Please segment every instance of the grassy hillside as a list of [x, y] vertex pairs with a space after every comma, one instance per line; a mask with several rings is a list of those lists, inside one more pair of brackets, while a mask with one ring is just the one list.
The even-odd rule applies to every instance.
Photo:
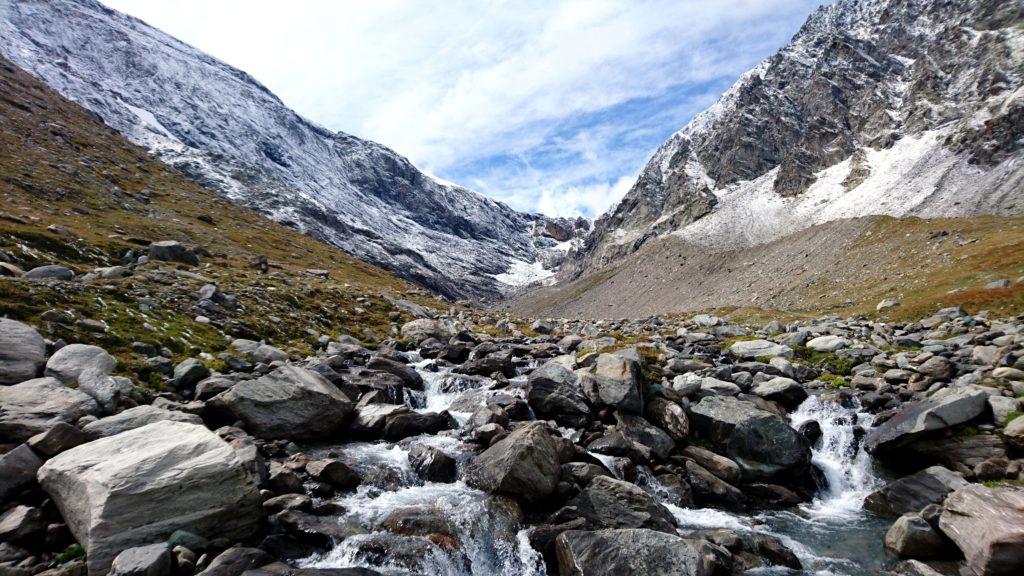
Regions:
[[[132, 342], [143, 341], [170, 348], [177, 353], [220, 350], [233, 337], [264, 339], [288, 349], [308, 350], [317, 335], [352, 334], [367, 341], [388, 337], [397, 322], [413, 317], [397, 310], [384, 296], [440, 306], [439, 300], [393, 275], [220, 198], [134, 146], [90, 112], [65, 99], [8, 62], [0, 58], [0, 259], [26, 269], [47, 264], [63, 264], [81, 275], [97, 267], [118, 265], [127, 250], [145, 250], [150, 241], [173, 240], [198, 248], [200, 267], [148, 262], [125, 279], [46, 283], [0, 278], [0, 314], [38, 325], [48, 337], [100, 343], [129, 363], [138, 359], [129, 353]], [[239, 297], [239, 309], [212, 314], [197, 308], [197, 290], [210, 281], [223, 292]], [[252, 266], [253, 258], [266, 257], [270, 269], [265, 273]], [[109, 324], [105, 331], [82, 320], [97, 320]], [[202, 313], [211, 323], [195, 320]]]

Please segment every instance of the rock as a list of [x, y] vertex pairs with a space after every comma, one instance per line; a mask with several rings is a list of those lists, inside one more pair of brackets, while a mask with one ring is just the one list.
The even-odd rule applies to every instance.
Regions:
[[361, 482], [360, 476], [346, 464], [338, 460], [314, 460], [309, 462], [305, 465], [305, 469], [313, 478], [326, 483], [339, 490], [348, 490], [355, 489]]
[[705, 377], [701, 379], [700, 386], [696, 395], [699, 398], [710, 396], [735, 396], [741, 393], [742, 389], [735, 383], [721, 380], [711, 377]]
[[441, 431], [455, 428], [457, 424], [447, 411], [439, 413], [425, 413], [408, 411], [392, 414], [386, 418], [383, 433], [385, 439], [393, 442], [424, 434], [436, 434]]
[[685, 576], [711, 576], [716, 570], [715, 555], [706, 549], [711, 547], [703, 541], [686, 539], [670, 533], [644, 529], [610, 529], [594, 531], [569, 530], [559, 534], [555, 541], [560, 576]]
[[45, 432], [59, 422], [73, 423], [83, 416], [97, 414], [101, 409], [94, 399], [82, 392], [65, 386], [55, 379], [47, 377], [31, 380], [10, 386], [0, 386], [0, 440], [8, 442], [22, 442], [37, 434]]
[[935, 570], [926, 564], [916, 560], [907, 560], [898, 567], [899, 574], [906, 576], [944, 576], [943, 574]]
[[210, 563], [198, 576], [239, 576], [246, 571], [270, 563], [273, 559], [268, 553], [258, 548], [232, 547], [219, 554]]
[[793, 356], [793, 350], [787, 346], [782, 345], [766, 340], [737, 341], [730, 346], [729, 351], [732, 355], [742, 358], [751, 358], [780, 356], [789, 358]]
[[685, 442], [689, 436], [690, 428], [689, 420], [684, 409], [678, 404], [664, 398], [656, 397], [647, 403], [645, 412], [648, 420], [656, 426], [665, 431], [669, 437], [677, 442]]
[[989, 488], [975, 483], [957, 490], [947, 497], [939, 522], [940, 529], [960, 548], [964, 555], [964, 572], [976, 576], [1008, 576], [1019, 574], [1024, 562], [1024, 489], [1017, 487], [999, 487]]
[[46, 343], [40, 334], [33, 328], [23, 323], [5, 318], [0, 318], [0, 385], [16, 384], [36, 377], [46, 360]]
[[537, 502], [545, 499], [553, 493], [559, 478], [559, 459], [556, 444], [546, 427], [540, 423], [528, 423], [520, 427], [473, 459], [465, 475], [467, 484], [488, 492], [508, 495], [526, 502]]
[[434, 338], [442, 342], [446, 342], [456, 334], [456, 329], [451, 323], [446, 321], [421, 318], [405, 323], [400, 330], [401, 337], [419, 343], [429, 338]]
[[876, 311], [880, 311], [900, 306], [900, 301], [893, 299], [884, 299], [876, 305]]
[[717, 477], [727, 482], [738, 482], [741, 478], [741, 471], [739, 465], [727, 458], [705, 449], [697, 446], [690, 445], [683, 448], [681, 452], [683, 456], [694, 461]]
[[792, 410], [799, 406], [808, 396], [807, 391], [794, 380], [784, 377], [776, 377], [756, 385], [751, 389], [751, 393], [767, 400], [777, 402], [788, 410]]
[[454, 482], [457, 475], [457, 467], [455, 459], [436, 448], [419, 444], [410, 449], [408, 457], [410, 464], [419, 477], [427, 481], [447, 483]]
[[721, 502], [734, 505], [742, 504], [745, 499], [744, 494], [732, 485], [719, 478], [695, 462], [687, 460], [686, 468], [691, 486], [696, 494], [703, 499]]
[[74, 279], [75, 273], [67, 267], [59, 265], [44, 265], [32, 269], [22, 274], [22, 279], [33, 280], [52, 280], [69, 281]]
[[53, 427], [28, 439], [26, 444], [34, 450], [45, 456], [50, 457], [86, 442], [87, 438], [83, 432], [78, 428], [65, 422], [57, 422]]
[[604, 476], [596, 476], [578, 496], [568, 503], [568, 507], [559, 513], [561, 519], [572, 518], [578, 517], [584, 519], [586, 528], [593, 530], [608, 528], [644, 528], [666, 532], [675, 533], [676, 521], [670, 511], [652, 496], [634, 484]]
[[720, 452], [733, 460], [740, 466], [745, 481], [765, 480], [777, 477], [796, 478], [806, 473], [810, 462], [810, 446], [807, 440], [777, 415], [757, 408], [754, 404], [729, 397], [715, 397], [705, 398], [690, 408], [690, 417], [694, 430], [702, 437], [712, 442]]
[[150, 259], [158, 261], [175, 262], [193, 266], [199, 266], [200, 262], [198, 257], [195, 252], [187, 248], [179, 242], [171, 240], [152, 242], [148, 249]]
[[649, 423], [640, 416], [624, 412], [615, 412], [616, 428], [626, 439], [646, 447], [659, 459], [665, 460], [675, 448], [675, 442], [665, 432]]
[[1013, 281], [1009, 279], [1000, 279], [987, 283], [983, 288], [987, 290], [1007, 288], [1013, 286]]
[[23, 489], [31, 485], [35, 482], [37, 470], [42, 466], [43, 462], [36, 453], [25, 444], [21, 444], [9, 452], [0, 456], [0, 504], [4, 503]]
[[41, 512], [38, 508], [21, 505], [17, 505], [0, 514], [0, 541], [21, 543], [35, 540], [46, 528]]
[[261, 517], [260, 498], [256, 480], [233, 447], [203, 426], [171, 421], [162, 421], [75, 447], [48, 460], [38, 472], [39, 483], [54, 501], [75, 537], [87, 552], [89, 574], [105, 574], [117, 554], [131, 547], [164, 540], [177, 530], [187, 530], [201, 536], [240, 539], [251, 535], [258, 527]]
[[93, 364], [87, 368], [79, 375], [78, 390], [87, 394], [97, 402], [105, 414], [115, 413], [122, 405], [134, 406], [137, 393], [135, 386], [128, 378], [110, 375], [104, 364]]
[[834, 352], [841, 349], [849, 347], [850, 341], [839, 336], [831, 335], [823, 335], [810, 340], [804, 345], [812, 350], [820, 352]]
[[248, 432], [260, 438], [273, 439], [318, 439], [328, 436], [340, 428], [353, 407], [352, 401], [332, 384], [315, 372], [295, 366], [285, 365], [258, 379], [243, 381], [209, 400], [208, 405], [213, 408], [224, 409], [243, 422]]
[[1008, 446], [1019, 451], [1024, 451], [1024, 417], [1018, 417], [1007, 424], [1003, 430], [1003, 437]]
[[908, 513], [899, 517], [885, 534], [885, 548], [901, 557], [930, 558], [942, 556], [948, 545], [947, 540], [923, 518], [917, 513]]
[[82, 432], [91, 440], [112, 436], [157, 422], [172, 421], [196, 424], [203, 424], [202, 419], [198, 416], [191, 414], [163, 409], [150, 405], [142, 405], [125, 410], [115, 415], [106, 417], [87, 424], [82, 428]]
[[916, 368], [919, 373], [936, 380], [948, 380], [953, 376], [954, 370], [953, 364], [946, 358], [942, 356], [932, 356]]
[[590, 408], [584, 395], [580, 388], [576, 374], [554, 361], [548, 361], [529, 374], [527, 396], [529, 404], [539, 418], [551, 418], [561, 425], [574, 426], [584, 426], [590, 419]]
[[917, 512], [930, 504], [939, 504], [953, 491], [969, 484], [962, 475], [941, 466], [934, 466], [894, 481], [867, 496], [864, 502], [864, 508], [884, 517], [894, 518], [907, 513]]
[[204, 365], [201, 361], [195, 358], [189, 358], [175, 365], [171, 383], [174, 390], [186, 390], [194, 388], [199, 382], [207, 378], [211, 375], [210, 369]]
[[126, 549], [118, 554], [114, 559], [111, 565], [110, 576], [169, 576], [172, 572], [172, 560], [170, 551], [166, 543], [158, 543]]
[[76, 343], [65, 346], [56, 351], [46, 363], [45, 376], [56, 378], [65, 384], [77, 384], [81, 373], [88, 368], [95, 367], [109, 375], [116, 365], [116, 360], [101, 347]]
[[988, 397], [988, 404], [993, 416], [993, 421], [998, 425], [1004, 424], [1009, 416], [1014, 413], [1020, 414], [1020, 399], [994, 395]]
[[399, 378], [406, 387], [420, 391], [423, 387], [423, 379], [415, 369], [403, 363], [386, 358], [380, 357], [374, 357], [367, 364], [367, 368], [374, 370], [379, 370], [393, 375]]
[[587, 395], [594, 406], [601, 407], [605, 406], [634, 413], [640, 413], [642, 405], [641, 395], [639, 389], [642, 377], [639, 364], [635, 360], [618, 355], [605, 353], [598, 356], [594, 371], [594, 377], [587, 380]]
[[953, 426], [968, 422], [981, 415], [987, 407], [988, 393], [973, 387], [959, 388], [943, 388], [927, 399], [905, 405], [898, 414], [874, 428], [867, 435], [863, 444], [869, 452], [878, 452], [896, 449], [905, 445], [927, 433], [946, 430]]

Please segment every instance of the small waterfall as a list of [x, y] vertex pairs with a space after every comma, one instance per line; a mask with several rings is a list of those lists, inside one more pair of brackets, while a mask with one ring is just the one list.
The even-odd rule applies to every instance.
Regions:
[[817, 421], [823, 434], [812, 450], [812, 462], [822, 473], [825, 482], [814, 501], [801, 507], [811, 519], [835, 519], [850, 518], [860, 515], [863, 499], [878, 487], [879, 481], [873, 473], [871, 458], [860, 445], [856, 432], [857, 427], [868, 428], [873, 424], [873, 415], [859, 411], [860, 406], [856, 399], [851, 399], [852, 407], [846, 407], [836, 398], [819, 395], [808, 397], [791, 416], [791, 424], [795, 429], [810, 421]]

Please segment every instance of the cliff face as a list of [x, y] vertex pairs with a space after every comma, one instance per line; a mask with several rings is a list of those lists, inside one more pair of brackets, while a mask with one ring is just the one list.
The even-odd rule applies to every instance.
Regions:
[[551, 275], [559, 259], [558, 240], [532, 232], [541, 216], [524, 214], [462, 187], [441, 182], [417, 170], [408, 160], [382, 145], [342, 133], [334, 133], [299, 116], [253, 78], [136, 19], [111, 10], [92, 0], [0, 0], [0, 53], [67, 97], [98, 113], [106, 123], [206, 185], [240, 203], [452, 297], [485, 297], [498, 295], [508, 286]]
[[1024, 101], [1021, 88], [1024, 71], [1024, 20], [1020, 3], [995, 0], [841, 0], [814, 12], [788, 45], [744, 75], [715, 105], [695, 118], [660, 147], [623, 200], [596, 223], [595, 230], [563, 270], [565, 277], [576, 277], [635, 251], [650, 239], [672, 233], [711, 249], [737, 248], [766, 242], [803, 228], [833, 220], [873, 214], [939, 216], [1024, 213], [1020, 149], [1024, 140]]

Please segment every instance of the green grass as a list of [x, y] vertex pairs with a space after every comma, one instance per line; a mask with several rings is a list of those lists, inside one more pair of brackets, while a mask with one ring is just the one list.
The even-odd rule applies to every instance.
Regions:
[[818, 379], [833, 388], [840, 388], [849, 387], [850, 385], [845, 379], [840, 376], [833, 374], [824, 374], [820, 376], [819, 375]]
[[818, 352], [804, 346], [795, 346], [794, 351], [795, 357], [832, 375], [844, 376], [848, 376], [852, 373], [852, 369], [854, 365], [853, 360], [839, 356], [837, 354], [829, 352]]
[[1004, 421], [1004, 425], [1008, 424], [1020, 416], [1024, 415], [1024, 412], [1018, 411], [1011, 411], [1006, 417]]

